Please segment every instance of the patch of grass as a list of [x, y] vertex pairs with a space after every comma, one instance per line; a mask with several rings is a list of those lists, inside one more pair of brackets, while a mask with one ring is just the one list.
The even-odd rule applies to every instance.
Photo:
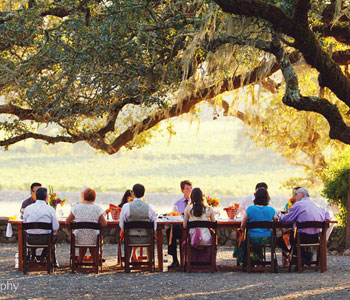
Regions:
[[110, 156], [106, 154], [97, 153], [86, 145], [82, 143], [74, 145], [46, 145], [40, 142], [26, 141], [12, 147], [6, 152], [1, 149], [0, 164], [0, 180], [2, 189], [27, 190], [32, 182], [38, 181], [45, 185], [53, 185], [55, 190], [78, 191], [84, 186], [90, 186], [101, 192], [122, 192], [137, 182], [143, 183], [146, 187], [148, 193], [178, 193], [180, 180], [188, 179], [208, 193], [219, 195], [240, 195], [251, 194], [257, 182], [264, 181], [268, 183], [271, 194], [280, 195], [289, 195], [290, 191], [281, 187], [281, 183], [291, 177], [304, 175], [302, 169], [290, 166], [279, 156], [270, 150], [266, 151], [256, 148], [252, 142], [243, 134], [239, 120], [226, 120], [206, 121], [201, 123], [198, 130], [196, 123], [190, 126], [188, 122], [180, 120], [175, 123], [176, 134], [168, 144], [169, 137], [159, 135], [152, 143], [144, 148], [130, 151], [122, 150], [117, 154]]

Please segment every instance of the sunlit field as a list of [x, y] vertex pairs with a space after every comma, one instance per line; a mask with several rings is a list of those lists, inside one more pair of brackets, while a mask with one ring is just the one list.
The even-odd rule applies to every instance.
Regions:
[[0, 165], [0, 190], [28, 190], [31, 183], [37, 180], [46, 186], [50, 184], [58, 191], [78, 191], [84, 186], [90, 186], [101, 192], [122, 192], [137, 182], [143, 183], [149, 193], [179, 193], [179, 182], [184, 179], [192, 180], [194, 186], [200, 186], [206, 193], [224, 196], [238, 196], [252, 193], [257, 182], [264, 181], [268, 183], [271, 195], [289, 195], [291, 190], [282, 184], [290, 177], [303, 176], [303, 170], [289, 165], [279, 156], [270, 150], [257, 149], [250, 139], [244, 135], [240, 121], [229, 118], [203, 121], [198, 126], [198, 122], [189, 123], [185, 120], [179, 120], [175, 122], [176, 135], [172, 137], [169, 144], [169, 135], [164, 131], [155, 138], [152, 143], [143, 148], [130, 151], [123, 150], [116, 154], [111, 156], [97, 152], [82, 143], [74, 145], [66, 144], [48, 145], [30, 140], [14, 146], [8, 151], [1, 150]]

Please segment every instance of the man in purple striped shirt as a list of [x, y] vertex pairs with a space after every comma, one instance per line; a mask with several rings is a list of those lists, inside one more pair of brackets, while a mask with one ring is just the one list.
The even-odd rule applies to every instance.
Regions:
[[[168, 254], [172, 256], [173, 261], [169, 268], [174, 268], [179, 267], [179, 262], [177, 256], [177, 245], [176, 240], [182, 241], [182, 228], [178, 225], [172, 225], [166, 232], [168, 243]], [[183, 215], [186, 207], [190, 201], [190, 197], [192, 189], [192, 184], [189, 180], [185, 180], [180, 182], [181, 191], [183, 194], [182, 198], [175, 202], [174, 206], [174, 210], [182, 214]], [[182, 245], [182, 243], [179, 244]]]
[[[299, 188], [295, 195], [296, 202], [286, 215], [280, 217], [279, 220], [284, 223], [293, 223], [294, 228], [296, 222], [314, 221], [321, 221], [330, 220], [330, 216], [328, 212], [323, 208], [319, 207], [316, 203], [309, 198], [309, 192], [304, 188]], [[301, 243], [318, 243], [318, 234], [320, 231], [320, 229], [314, 228], [307, 228], [303, 229], [297, 229], [300, 234]], [[303, 259], [306, 263], [312, 259], [312, 253], [303, 251], [305, 249], [302, 249], [302, 255]], [[277, 242], [283, 251], [291, 251], [286, 246], [282, 238], [279, 238]], [[294, 238], [291, 233], [290, 240], [290, 244], [293, 245], [294, 243]]]

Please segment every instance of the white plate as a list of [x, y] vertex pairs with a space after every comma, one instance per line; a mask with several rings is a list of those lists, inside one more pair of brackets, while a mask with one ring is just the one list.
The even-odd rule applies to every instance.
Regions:
[[183, 221], [183, 217], [181, 216], [166, 216], [162, 218], [164, 219], [162, 220], [177, 221]]

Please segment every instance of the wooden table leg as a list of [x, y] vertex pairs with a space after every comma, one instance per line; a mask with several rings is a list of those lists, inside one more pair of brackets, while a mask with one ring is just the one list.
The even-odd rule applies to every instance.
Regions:
[[322, 258], [321, 256], [322, 262], [322, 271], [327, 271], [327, 240], [326, 238], [327, 234], [326, 234], [329, 227], [329, 224], [326, 222], [325, 228], [323, 233], [322, 231]]
[[18, 266], [18, 270], [22, 271], [23, 270], [23, 266], [22, 261], [23, 263], [22, 248], [22, 238], [23, 240], [22, 231], [22, 223], [19, 223], [15, 225], [18, 230], [18, 257], [19, 261]]
[[163, 271], [163, 236], [162, 234], [164, 226], [160, 224], [157, 224], [157, 230], [156, 234], [157, 238], [157, 247], [158, 265], [158, 271]]
[[186, 229], [182, 226], [184, 225], [181, 225], [182, 233], [182, 237], [180, 243], [180, 264], [182, 269], [184, 268], [185, 262], [185, 250], [184, 252], [182, 247], [183, 245], [183, 241], [187, 240], [186, 239]]

